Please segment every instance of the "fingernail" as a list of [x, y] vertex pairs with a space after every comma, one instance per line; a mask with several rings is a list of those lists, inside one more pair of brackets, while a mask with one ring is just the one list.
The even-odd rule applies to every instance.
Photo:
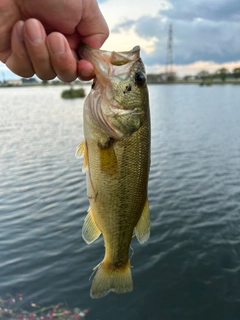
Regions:
[[43, 40], [43, 33], [40, 25], [39, 22], [33, 19], [30, 20], [32, 21], [28, 21], [28, 23], [26, 25], [26, 31], [29, 38], [32, 43], [36, 44], [40, 44]]
[[17, 36], [20, 41], [23, 41], [23, 28], [24, 22], [22, 21], [18, 21], [15, 26], [16, 30], [15, 28]]
[[81, 76], [86, 79], [91, 79], [95, 76], [94, 75], [93, 71], [89, 70], [81, 70]]
[[59, 34], [55, 34], [55, 37], [52, 37], [50, 42], [49, 40], [50, 49], [53, 54], [57, 56], [61, 56], [62, 55], [66, 52], [66, 48], [64, 39], [63, 37], [58, 35]]

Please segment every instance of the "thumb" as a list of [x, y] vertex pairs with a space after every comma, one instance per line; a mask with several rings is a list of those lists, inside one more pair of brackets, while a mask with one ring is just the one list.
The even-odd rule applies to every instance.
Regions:
[[81, 41], [91, 46], [96, 48], [100, 48], [105, 41], [109, 35], [109, 29], [107, 24], [99, 8], [98, 4], [96, 0], [89, 0], [85, 2], [85, 7], [84, 7], [81, 20], [77, 26], [76, 29], [81, 37]]

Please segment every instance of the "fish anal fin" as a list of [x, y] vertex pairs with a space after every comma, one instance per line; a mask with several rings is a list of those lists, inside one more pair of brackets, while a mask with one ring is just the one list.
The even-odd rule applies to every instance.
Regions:
[[124, 293], [132, 291], [133, 287], [131, 271], [130, 263], [129, 259], [125, 266], [117, 269], [108, 268], [103, 259], [103, 261], [99, 265], [96, 273], [92, 283], [90, 294], [92, 298], [100, 298], [105, 296], [111, 291], [118, 293]]
[[82, 158], [80, 157], [84, 157], [82, 171], [85, 172], [87, 170], [88, 166], [88, 153], [87, 142], [85, 141], [83, 141], [77, 146], [75, 155], [77, 159]]
[[142, 213], [138, 222], [136, 226], [135, 227], [136, 236], [138, 240], [141, 244], [148, 240], [150, 233], [150, 219], [149, 208], [148, 199], [146, 199], [144, 207]]
[[84, 240], [87, 244], [91, 244], [93, 242], [101, 235], [101, 231], [98, 228], [94, 220], [92, 212], [91, 207], [89, 207], [88, 213], [85, 219], [84, 218], [84, 222], [82, 230], [82, 236]]
[[110, 138], [105, 144], [101, 144], [101, 143], [98, 144], [100, 156], [100, 167], [101, 171], [106, 173], [110, 175], [115, 175], [118, 171], [118, 166], [117, 159], [114, 148], [114, 140]]

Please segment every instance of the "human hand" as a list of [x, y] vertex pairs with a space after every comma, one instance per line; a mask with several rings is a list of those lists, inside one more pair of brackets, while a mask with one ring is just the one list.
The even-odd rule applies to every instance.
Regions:
[[66, 82], [70, 82], [79, 77], [83, 80], [88, 80], [94, 77], [93, 66], [85, 60], [78, 59], [77, 52], [80, 41], [99, 49], [108, 36], [109, 32], [106, 22], [100, 11], [96, 0], [0, 0], [0, 60], [7, 65], [10, 70], [20, 76], [28, 78], [36, 74], [41, 80], [49, 80], [57, 77]]

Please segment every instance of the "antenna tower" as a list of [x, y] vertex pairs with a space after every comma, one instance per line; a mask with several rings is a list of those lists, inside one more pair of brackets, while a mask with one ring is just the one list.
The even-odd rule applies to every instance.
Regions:
[[172, 29], [172, 24], [169, 25], [168, 42], [167, 49], [166, 66], [166, 71], [167, 79], [169, 79], [169, 76], [172, 76], [173, 70], [173, 48], [172, 44], [173, 40]]

